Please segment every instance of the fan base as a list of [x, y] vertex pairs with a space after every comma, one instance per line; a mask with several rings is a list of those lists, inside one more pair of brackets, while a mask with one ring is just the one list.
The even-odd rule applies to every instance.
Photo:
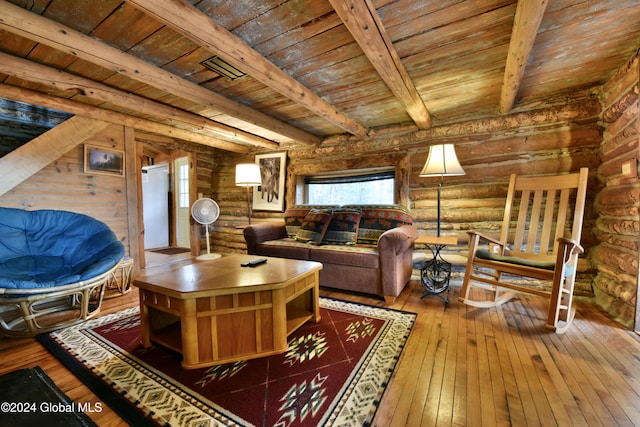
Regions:
[[222, 256], [221, 254], [213, 253], [209, 253], [207, 254], [203, 254], [196, 257], [196, 260], [211, 260], [220, 258]]

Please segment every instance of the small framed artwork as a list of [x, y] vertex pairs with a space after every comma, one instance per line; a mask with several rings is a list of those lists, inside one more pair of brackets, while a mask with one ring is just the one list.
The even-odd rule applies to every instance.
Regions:
[[84, 149], [84, 173], [90, 173], [103, 174], [117, 176], [124, 176], [124, 151], [122, 151], [106, 148], [93, 146], [85, 144]]
[[262, 184], [253, 188], [253, 210], [276, 211], [284, 212], [285, 203], [285, 186], [286, 164], [287, 152], [275, 152], [273, 153], [257, 154], [254, 161], [260, 166], [261, 178]]

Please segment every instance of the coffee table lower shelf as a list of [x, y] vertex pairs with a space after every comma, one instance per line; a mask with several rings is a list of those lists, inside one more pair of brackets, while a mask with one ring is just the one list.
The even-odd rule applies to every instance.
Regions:
[[[182, 346], [182, 340], [181, 325], [179, 317], [175, 317], [174, 322], [167, 326], [152, 332], [150, 339], [154, 342], [179, 353], [183, 353]], [[314, 319], [313, 313], [305, 310], [288, 310], [286, 323], [287, 327], [287, 336], [288, 336], [307, 322]], [[262, 355], [255, 355], [252, 357], [262, 357]]]
[[182, 353], [182, 346], [181, 325], [178, 317], [175, 322], [161, 329], [154, 331], [152, 334], [151, 340], [163, 346], [179, 353]]
[[253, 286], [238, 288], [228, 294], [223, 291], [187, 298], [188, 294], [174, 296], [141, 286], [140, 293], [142, 344], [148, 347], [153, 342], [183, 354], [182, 366], [186, 369], [192, 369], [283, 353], [288, 347], [287, 337], [309, 320], [320, 321], [318, 281], [318, 268], [284, 282], [275, 285]]

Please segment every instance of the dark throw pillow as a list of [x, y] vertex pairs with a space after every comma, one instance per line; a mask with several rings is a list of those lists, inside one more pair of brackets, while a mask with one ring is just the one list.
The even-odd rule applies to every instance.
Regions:
[[299, 241], [317, 245], [321, 243], [332, 217], [332, 210], [311, 209], [305, 217], [301, 224], [300, 228], [296, 234], [295, 239]]
[[334, 211], [330, 222], [321, 244], [348, 245], [355, 245], [361, 216], [361, 211], [357, 209], [339, 209]]

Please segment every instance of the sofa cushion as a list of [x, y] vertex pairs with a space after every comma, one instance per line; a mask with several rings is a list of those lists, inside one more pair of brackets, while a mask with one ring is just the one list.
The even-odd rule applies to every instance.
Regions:
[[376, 249], [368, 247], [338, 245], [324, 245], [322, 246], [312, 247], [310, 251], [309, 259], [323, 263], [369, 268], [375, 269], [379, 268], [379, 255]]
[[362, 214], [358, 231], [357, 244], [376, 244], [380, 236], [387, 230], [403, 225], [413, 225], [413, 220], [408, 210], [400, 205], [346, 205], [342, 208], [362, 208]]
[[328, 209], [311, 209], [305, 217], [295, 237], [295, 239], [301, 242], [305, 242], [316, 245], [320, 243], [325, 234], [332, 217], [332, 210]]
[[322, 240], [322, 244], [348, 245], [355, 245], [361, 216], [361, 209], [337, 209], [333, 211], [332, 218], [327, 229], [324, 237]]
[[259, 255], [304, 260], [308, 260], [311, 247], [306, 243], [299, 242], [291, 238], [282, 238], [284, 239], [272, 240], [256, 244], [256, 251]]

